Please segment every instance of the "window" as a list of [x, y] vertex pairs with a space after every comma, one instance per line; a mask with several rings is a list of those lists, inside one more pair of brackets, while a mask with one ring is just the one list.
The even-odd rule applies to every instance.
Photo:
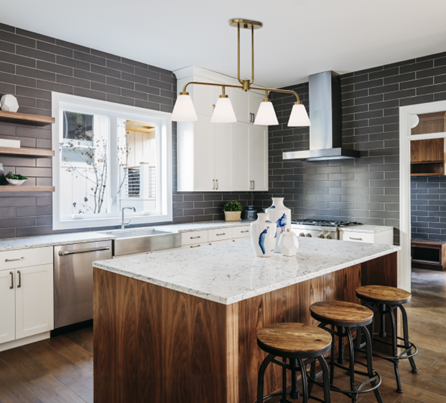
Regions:
[[56, 118], [53, 146], [56, 152], [53, 174], [56, 189], [53, 206], [53, 228], [57, 229], [111, 226], [121, 224], [121, 211], [123, 207], [135, 207], [136, 213], [126, 210], [126, 216], [132, 217], [132, 223], [147, 223], [172, 221], [171, 144], [170, 114], [63, 94], [53, 93], [53, 114]]

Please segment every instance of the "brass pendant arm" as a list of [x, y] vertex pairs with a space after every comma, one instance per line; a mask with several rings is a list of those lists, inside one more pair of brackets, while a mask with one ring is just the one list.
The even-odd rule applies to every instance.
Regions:
[[251, 86], [254, 82], [254, 26], [251, 26], [252, 44], [252, 77], [250, 83]]
[[[182, 91], [179, 95], [186, 95], [188, 94], [186, 90], [188, 86], [193, 84], [196, 85], [202, 85], [222, 87], [223, 91], [225, 87], [244, 89], [243, 85], [222, 84], [218, 83], [212, 83], [192, 81], [185, 84]], [[294, 91], [290, 90], [278, 89], [259, 87], [251, 87], [248, 89], [252, 90], [265, 91], [265, 95], [267, 91], [271, 92], [284, 93], [292, 94], [297, 98], [296, 105], [301, 103], [298, 93]]]

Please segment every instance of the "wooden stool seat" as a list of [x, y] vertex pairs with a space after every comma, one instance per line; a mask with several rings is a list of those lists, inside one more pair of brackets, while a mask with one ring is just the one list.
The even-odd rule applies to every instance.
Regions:
[[412, 294], [402, 289], [394, 287], [374, 285], [369, 285], [356, 288], [356, 294], [358, 298], [368, 301], [371, 301], [389, 305], [403, 304], [409, 302], [411, 298]]
[[310, 310], [313, 317], [321, 322], [337, 326], [349, 327], [366, 326], [372, 322], [373, 318], [373, 311], [368, 308], [358, 304], [341, 301], [323, 301], [312, 304]]
[[332, 336], [326, 331], [317, 327], [300, 323], [277, 323], [264, 327], [257, 332], [257, 339], [259, 347], [268, 352], [283, 353], [291, 355], [301, 355], [307, 358], [319, 356], [323, 355], [330, 350], [332, 340]]

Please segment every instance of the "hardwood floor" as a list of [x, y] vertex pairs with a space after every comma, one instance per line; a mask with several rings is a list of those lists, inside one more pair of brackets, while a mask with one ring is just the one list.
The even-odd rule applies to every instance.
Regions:
[[[93, 338], [92, 329], [88, 328], [0, 353], [0, 403], [86, 403], [93, 402]], [[414, 270], [412, 278], [413, 290], [413, 300], [406, 305], [409, 317], [410, 339], [419, 347], [419, 353], [415, 358], [419, 371], [418, 375], [412, 374], [407, 359], [400, 364], [400, 371], [404, 392], [401, 396], [395, 392], [396, 386], [391, 363], [374, 358], [374, 366], [383, 377], [383, 383], [380, 388], [384, 403], [444, 403], [446, 398], [446, 273], [422, 270]], [[332, 403], [342, 403], [351, 401], [345, 396], [332, 392]], [[335, 378], [339, 385], [348, 386], [348, 378], [338, 370]], [[362, 403], [376, 402], [372, 393], [357, 399]], [[269, 403], [278, 402], [278, 399], [271, 399]]]

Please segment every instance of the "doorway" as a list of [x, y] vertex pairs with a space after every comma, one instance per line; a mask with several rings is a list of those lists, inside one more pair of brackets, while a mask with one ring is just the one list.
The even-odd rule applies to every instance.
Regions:
[[446, 241], [446, 217], [440, 217], [446, 214], [446, 167], [445, 163], [446, 113], [446, 101], [400, 107], [400, 243], [401, 247], [399, 271], [399, 287], [411, 291], [411, 284], [412, 262], [418, 268], [430, 270], [434, 269], [439, 270], [442, 261], [443, 245]]

